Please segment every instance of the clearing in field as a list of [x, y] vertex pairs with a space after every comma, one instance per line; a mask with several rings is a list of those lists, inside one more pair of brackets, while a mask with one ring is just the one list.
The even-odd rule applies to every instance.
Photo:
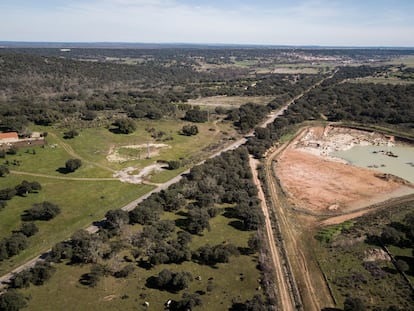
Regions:
[[229, 108], [235, 108], [239, 107], [244, 104], [251, 103], [264, 105], [268, 104], [271, 100], [275, 98], [274, 96], [253, 96], [249, 97], [237, 96], [227, 96], [217, 96], [205, 97], [197, 99], [191, 99], [187, 101], [189, 105], [197, 106], [201, 106], [212, 107], [214, 108], [219, 106]]
[[109, 162], [122, 163], [128, 161], [135, 160], [139, 160], [156, 156], [160, 155], [160, 149], [166, 149], [171, 148], [168, 144], [160, 144], [148, 143], [146, 144], [132, 145], [128, 145], [117, 147], [111, 146], [108, 153], [107, 157], [106, 157]]

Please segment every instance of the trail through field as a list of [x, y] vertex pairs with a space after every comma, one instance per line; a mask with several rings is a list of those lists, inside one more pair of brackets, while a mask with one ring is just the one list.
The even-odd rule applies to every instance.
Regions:
[[81, 160], [86, 163], [90, 164], [94, 166], [97, 166], [105, 170], [109, 171], [113, 173], [115, 172], [115, 170], [111, 168], [96, 162], [90, 161], [85, 159], [75, 152], [71, 146], [60, 139], [57, 135], [53, 133], [49, 133], [49, 135], [53, 136], [67, 153], [73, 157]]
[[[179, 174], [165, 183], [161, 184], [156, 188], [126, 205], [121, 209], [125, 211], [130, 211], [136, 207], [141, 202], [147, 198], [153, 193], [165, 190], [171, 185], [181, 180], [184, 175], [190, 173], [190, 168], [188, 170]], [[292, 100], [288, 101], [282, 108], [275, 111], [267, 117], [265, 121], [260, 125], [264, 127], [271, 122], [273, 122], [278, 116], [282, 115], [284, 110], [298, 99], [303, 96], [312, 89], [334, 75], [336, 70], [331, 76], [324, 78], [297, 96]], [[49, 249], [42, 254], [19, 266], [9, 273], [0, 277], [0, 290], [5, 287], [7, 282], [12, 278], [14, 274], [27, 268], [32, 266], [37, 262], [43, 260], [43, 257], [48, 255]], [[89, 161], [82, 158], [74, 151], [72, 147], [64, 142], [53, 133], [49, 134], [54, 137], [68, 154], [85, 162], [102, 168], [113, 173], [115, 172], [115, 170], [95, 162]], [[229, 145], [227, 144], [223, 144], [220, 149], [212, 155], [206, 157], [206, 159], [218, 156], [222, 153], [227, 151], [236, 149], [247, 142], [247, 137], [242, 137]], [[287, 290], [286, 287], [283, 291], [286, 308], [282, 309], [283, 311], [287, 310], [288, 311], [298, 309], [292, 304], [292, 300], [286, 296]], [[85, 229], [91, 233], [96, 233], [99, 229], [99, 227], [92, 225]], [[277, 264], [281, 278], [283, 275], [283, 267]], [[273, 244], [275, 248], [274, 237], [269, 237], [269, 245]], [[32, 176], [55, 178], [54, 176], [39, 176], [42, 174], [33, 174]], [[247, 134], [247, 136], [254, 135], [254, 129]], [[271, 224], [267, 224], [267, 226], [268, 231], [271, 232]], [[24, 174], [28, 175], [32, 173], [15, 172], [18, 174]], [[68, 178], [56, 176], [56, 179], [66, 179]], [[198, 162], [197, 165], [202, 164], [205, 160]], [[105, 180], [100, 178], [96, 181]], [[286, 279], [284, 284], [287, 286]]]
[[72, 177], [54, 176], [50, 175], [34, 173], [17, 171], [11, 170], [10, 173], [16, 175], [22, 175], [38, 177], [53, 179], [63, 180], [82, 181], [115, 181], [120, 179], [118, 178], [84, 178], [78, 177], [80, 178]]

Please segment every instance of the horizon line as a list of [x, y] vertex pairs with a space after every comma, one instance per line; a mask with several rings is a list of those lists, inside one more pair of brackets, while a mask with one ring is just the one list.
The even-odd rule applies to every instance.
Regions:
[[316, 48], [327, 49], [331, 48], [344, 49], [414, 49], [414, 46], [393, 46], [387, 45], [381, 46], [345, 45], [329, 45], [307, 44], [274, 44], [252, 43], [202, 43], [180, 42], [145, 42], [119, 41], [28, 41], [0, 40], [0, 47], [3, 48], [11, 46], [20, 46], [27, 45], [24, 47], [29, 47], [45, 45], [56, 45], [53, 47], [69, 47], [69, 45], [81, 45], [79, 46], [91, 45], [116, 46], [114, 45], [139, 46], [187, 46], [210, 47], [251, 47], [274, 48]]

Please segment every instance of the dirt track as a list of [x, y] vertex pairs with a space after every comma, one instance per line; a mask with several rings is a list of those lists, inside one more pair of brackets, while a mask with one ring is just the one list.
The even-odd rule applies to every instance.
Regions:
[[318, 297], [323, 296], [327, 296], [326, 288], [315, 288], [306, 259], [302, 251], [302, 246], [299, 242], [301, 238], [302, 231], [296, 229], [295, 217], [291, 215], [289, 210], [285, 207], [278, 193], [278, 187], [274, 175], [274, 161], [285, 148], [285, 146], [281, 146], [266, 157], [265, 168], [267, 184], [273, 211], [279, 228], [282, 241], [281, 249], [284, 254], [286, 262], [284, 264], [287, 272], [285, 277], [290, 279], [291, 295], [295, 298], [296, 310], [320, 310], [320, 305]]
[[258, 176], [257, 169], [258, 165], [258, 161], [251, 156], [250, 157], [250, 165], [253, 177], [253, 180], [256, 185], [258, 189], [258, 196], [261, 201], [261, 205], [265, 220], [266, 233], [267, 237], [267, 246], [269, 247], [269, 251], [271, 255], [272, 263], [275, 270], [277, 288], [278, 289], [274, 288], [281, 310], [292, 311], [296, 309], [294, 307], [295, 303], [291, 298], [289, 287], [284, 271], [283, 266], [283, 261], [275, 244], [275, 238], [273, 234], [272, 224], [270, 219], [269, 210], [266, 201]]
[[[289, 270], [293, 275], [285, 274], [285, 278], [297, 283], [297, 289], [299, 293], [303, 310], [320, 310], [321, 307], [334, 306], [334, 303], [317, 264], [310, 245], [315, 228], [325, 225], [337, 223], [360, 216], [377, 208], [385, 208], [407, 200], [413, 200], [414, 186], [403, 182], [397, 178], [379, 178], [377, 172], [348, 165], [329, 157], [330, 148], [347, 148], [356, 143], [370, 143], [375, 140], [377, 144], [389, 143], [388, 138], [383, 141], [376, 135], [372, 134], [368, 141], [358, 133], [353, 133], [349, 130], [346, 136], [337, 137], [325, 143], [314, 140], [309, 144], [310, 139], [327, 133], [323, 128], [305, 128], [290, 143], [280, 147], [276, 150], [269, 151], [264, 164], [267, 185], [270, 197], [270, 202], [268, 206], [275, 215], [283, 243], [278, 249], [284, 251], [286, 257], [285, 272]], [[321, 221], [318, 215], [333, 216]], [[314, 132], [310, 136], [309, 131]]]

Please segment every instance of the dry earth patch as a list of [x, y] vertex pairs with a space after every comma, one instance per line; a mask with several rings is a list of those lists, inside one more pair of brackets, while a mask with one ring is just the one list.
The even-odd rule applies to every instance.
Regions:
[[293, 142], [279, 158], [275, 168], [282, 187], [293, 204], [299, 208], [318, 213], [341, 212], [351, 212], [369, 205], [381, 202], [387, 199], [414, 192], [413, 186], [405, 184], [397, 178], [384, 178], [384, 175], [372, 170], [353, 166], [345, 163], [340, 159], [334, 158], [329, 154], [334, 151], [345, 150], [357, 145], [395, 145], [394, 138], [380, 134], [367, 132], [345, 128], [329, 127], [318, 127], [308, 128]]

